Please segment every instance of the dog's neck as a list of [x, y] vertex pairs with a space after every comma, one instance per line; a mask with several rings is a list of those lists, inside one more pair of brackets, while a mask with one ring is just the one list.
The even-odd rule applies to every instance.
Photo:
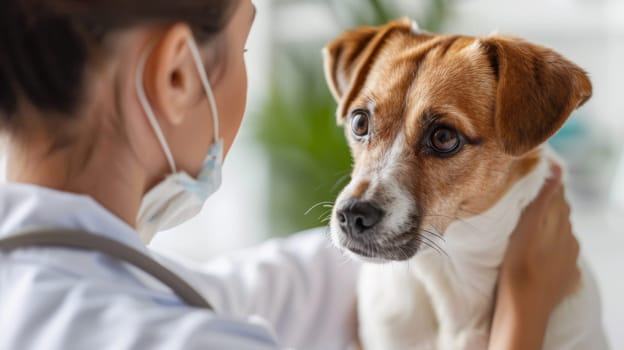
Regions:
[[480, 294], [489, 294], [496, 281], [499, 268], [503, 260], [510, 236], [515, 228], [524, 208], [537, 196], [546, 179], [550, 174], [551, 152], [547, 147], [540, 151], [540, 159], [534, 169], [515, 183], [507, 193], [491, 208], [477, 216], [454, 221], [448, 227], [443, 236], [445, 240], [441, 246], [446, 253], [457, 276], [461, 279], [465, 286]]

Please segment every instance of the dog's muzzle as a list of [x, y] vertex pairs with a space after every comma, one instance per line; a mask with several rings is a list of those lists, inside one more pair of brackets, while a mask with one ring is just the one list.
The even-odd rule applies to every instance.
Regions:
[[378, 203], [370, 201], [352, 198], [343, 201], [335, 210], [333, 221], [335, 243], [342, 248], [365, 260], [373, 262], [383, 262], [393, 260], [406, 260], [415, 254], [419, 246], [416, 236], [412, 231], [397, 233], [388, 230], [386, 221], [390, 218]]

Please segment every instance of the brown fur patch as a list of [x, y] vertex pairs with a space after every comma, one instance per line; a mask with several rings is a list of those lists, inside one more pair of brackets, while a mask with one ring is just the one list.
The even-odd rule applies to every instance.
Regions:
[[355, 198], [360, 198], [365, 192], [368, 188], [370, 184], [370, 181], [366, 180], [363, 180], [359, 182], [355, 188], [352, 193], [352, 196]]

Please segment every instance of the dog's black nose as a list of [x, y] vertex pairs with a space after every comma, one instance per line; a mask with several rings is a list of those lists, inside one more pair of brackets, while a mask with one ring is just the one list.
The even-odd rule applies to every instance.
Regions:
[[364, 201], [349, 201], [342, 208], [337, 211], [337, 218], [343, 232], [349, 235], [359, 235], [364, 233], [372, 228], [380, 222], [383, 217], [384, 212], [370, 202]]

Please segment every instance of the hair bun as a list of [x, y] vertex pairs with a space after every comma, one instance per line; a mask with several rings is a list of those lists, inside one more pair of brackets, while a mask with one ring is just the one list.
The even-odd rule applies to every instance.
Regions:
[[179, 22], [187, 23], [205, 39], [220, 32], [233, 13], [238, 0], [29, 0], [0, 0], [0, 125], [17, 127], [20, 121], [17, 113], [19, 108], [18, 101], [26, 101], [41, 111], [71, 116], [79, 103], [83, 89], [83, 74], [93, 47], [97, 47], [100, 39], [113, 30], [120, 30], [128, 27], [150, 24], [167, 24]]

